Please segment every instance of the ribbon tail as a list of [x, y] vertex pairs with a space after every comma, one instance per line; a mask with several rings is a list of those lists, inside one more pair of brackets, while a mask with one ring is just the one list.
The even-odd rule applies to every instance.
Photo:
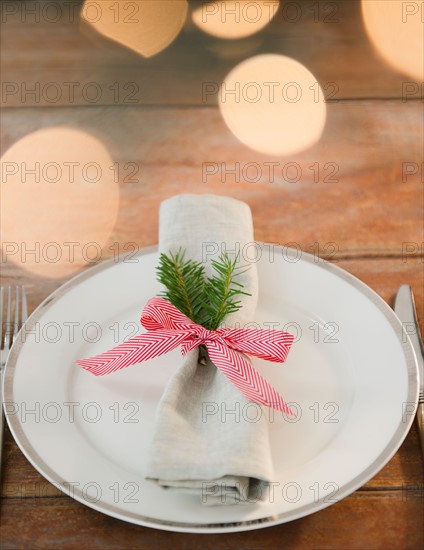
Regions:
[[294, 339], [294, 335], [283, 331], [256, 329], [225, 329], [224, 336], [230, 347], [242, 353], [255, 356], [269, 361], [283, 363], [286, 359]]
[[214, 341], [211, 341], [206, 343], [211, 361], [216, 365], [221, 371], [249, 400], [260, 403], [293, 416], [296, 416], [279, 393], [270, 385], [242, 354], [235, 351], [228, 347]]
[[136, 336], [101, 354], [89, 358], [75, 361], [77, 364], [86, 370], [97, 376], [109, 374], [130, 366], [159, 356], [167, 353], [177, 347], [187, 336], [187, 332], [183, 331], [178, 332], [174, 330], [155, 330]]

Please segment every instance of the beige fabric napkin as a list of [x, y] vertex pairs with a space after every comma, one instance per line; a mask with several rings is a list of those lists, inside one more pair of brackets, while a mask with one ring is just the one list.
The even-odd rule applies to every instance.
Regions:
[[[233, 504], [240, 502], [256, 502], [266, 491], [266, 482], [272, 480], [273, 472], [266, 413], [253, 410], [261, 406], [252, 403], [209, 361], [207, 365], [198, 364], [198, 347], [187, 354], [168, 383], [157, 409], [155, 432], [149, 453], [146, 477], [165, 488], [197, 494], [202, 504], [209, 505]], [[180, 247], [186, 250], [186, 258], [204, 262], [207, 275], [211, 274], [211, 260], [217, 258], [224, 249], [230, 252], [249, 243], [254, 243], [252, 218], [249, 206], [232, 198], [209, 195], [179, 195], [163, 202], [160, 209], [159, 249], [163, 253], [176, 252]], [[258, 295], [257, 269], [254, 263], [250, 263], [250, 268], [238, 279], [253, 296], [242, 296], [243, 308], [225, 319], [224, 326], [242, 326], [253, 319]], [[241, 254], [240, 264], [247, 264]]]

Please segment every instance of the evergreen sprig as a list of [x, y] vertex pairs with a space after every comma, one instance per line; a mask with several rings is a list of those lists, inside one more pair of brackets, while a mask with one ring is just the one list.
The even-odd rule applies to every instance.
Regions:
[[164, 253], [160, 254], [159, 263], [157, 267], [157, 279], [167, 288], [159, 295], [170, 302], [188, 317], [196, 322], [201, 317], [204, 305], [203, 303], [204, 295], [205, 278], [204, 265], [193, 261], [185, 259], [185, 251], [180, 249], [175, 255], [170, 252], [169, 256]]
[[246, 266], [238, 266], [239, 254], [232, 260], [227, 253], [223, 253], [218, 259], [212, 261], [212, 267], [215, 273], [210, 277], [206, 277], [204, 265], [199, 262], [185, 259], [185, 251], [181, 249], [175, 254], [160, 254], [159, 263], [157, 270], [157, 279], [167, 288], [160, 295], [171, 303], [192, 320], [210, 330], [216, 330], [228, 314], [238, 311], [241, 307], [241, 300], [236, 299], [242, 295], [251, 295], [243, 290], [243, 285], [234, 279], [246, 271]]
[[248, 268], [241, 266], [237, 266], [239, 254], [232, 261], [226, 252], [220, 256], [219, 260], [212, 260], [212, 266], [216, 274], [207, 279], [204, 290], [205, 297], [204, 308], [208, 315], [205, 321], [206, 328], [210, 330], [216, 330], [220, 325], [226, 316], [237, 311], [241, 308], [241, 300], [235, 299], [241, 295], [251, 295], [243, 290], [243, 285], [234, 279], [246, 271]]

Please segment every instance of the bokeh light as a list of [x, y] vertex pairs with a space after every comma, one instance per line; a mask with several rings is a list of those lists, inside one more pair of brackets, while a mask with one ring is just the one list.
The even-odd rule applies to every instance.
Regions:
[[63, 127], [55, 127], [34, 132], [24, 137], [7, 150], [1, 159], [1, 243], [3, 264], [12, 262], [33, 273], [54, 278], [63, 277], [81, 269], [85, 265], [102, 260], [103, 248], [110, 236], [116, 222], [119, 204], [119, 184], [116, 166], [105, 147], [96, 138], [81, 131]]
[[402, 0], [362, 0], [362, 14], [367, 33], [371, 41], [384, 60], [397, 70], [412, 77], [420, 82], [424, 80], [424, 4], [420, 2], [406, 2]]
[[258, 32], [266, 26], [273, 18], [277, 12], [279, 7], [279, 0], [257, 0], [253, 2], [250, 0], [221, 0], [210, 2], [202, 2], [200, 6], [195, 9], [192, 14], [192, 19], [194, 23], [198, 28], [207, 33], [216, 37], [226, 39], [237, 39], [246, 37]]
[[290, 155], [309, 148], [319, 140], [325, 127], [326, 115], [326, 106], [323, 92], [316, 79], [302, 64], [290, 58], [274, 54], [266, 54], [250, 58], [234, 68], [225, 79], [221, 86], [218, 100], [222, 115], [228, 127], [238, 139], [253, 150], [270, 155]]
[[155, 55], [167, 48], [179, 34], [185, 23], [188, 11], [188, 5], [187, 0], [134, 0], [130, 2], [122, 2], [114, 0], [103, 0], [96, 2], [85, 0], [80, 12], [82, 20], [103, 35], [135, 51], [145, 57], [150, 57]]

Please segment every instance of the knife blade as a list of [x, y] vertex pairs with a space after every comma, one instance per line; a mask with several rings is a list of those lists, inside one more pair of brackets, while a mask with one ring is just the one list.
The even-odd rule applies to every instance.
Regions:
[[418, 366], [419, 378], [419, 400], [416, 414], [422, 450], [424, 456], [424, 348], [420, 333], [412, 288], [408, 285], [402, 285], [399, 289], [395, 300], [394, 311], [402, 323], [404, 333], [408, 335], [414, 349]]

